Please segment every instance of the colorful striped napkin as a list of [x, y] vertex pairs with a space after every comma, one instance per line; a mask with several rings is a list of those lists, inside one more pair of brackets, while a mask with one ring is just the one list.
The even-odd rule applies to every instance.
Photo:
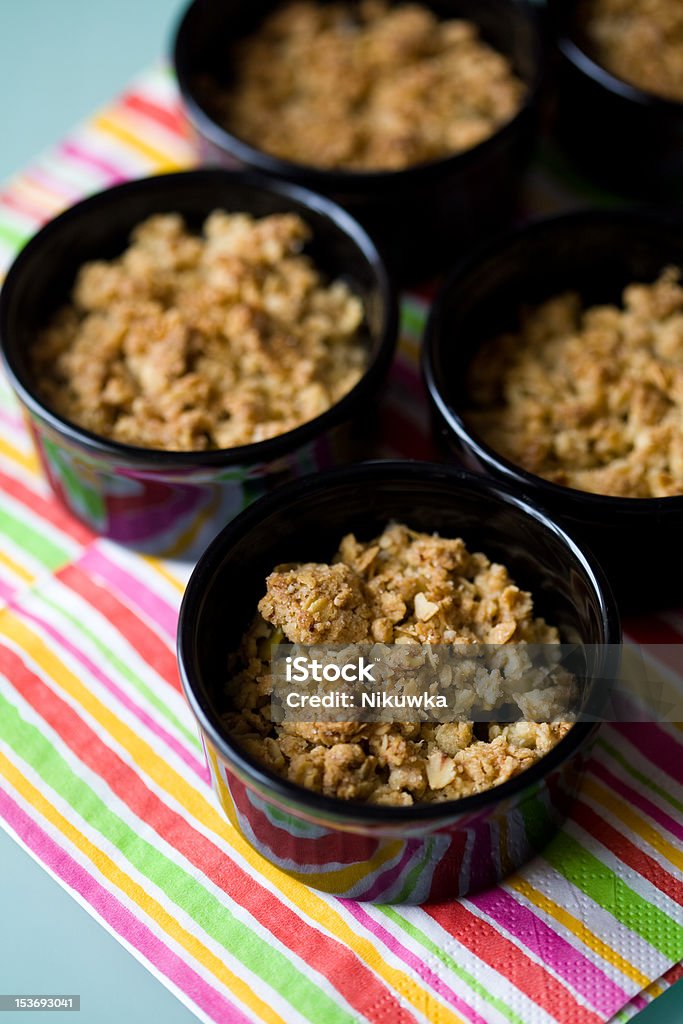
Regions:
[[[174, 653], [176, 614], [189, 566], [141, 557], [92, 536], [54, 503], [41, 476], [15, 402], [3, 380], [0, 392], [0, 822], [30, 853], [203, 1021], [334, 1024], [431, 1022], [435, 1024], [589, 1024], [627, 1020], [683, 972], [683, 730], [668, 725], [604, 727], [581, 798], [564, 830], [537, 859], [503, 885], [473, 898], [427, 908], [376, 907], [329, 898], [290, 880], [260, 859], [226, 823], [212, 797], [197, 735], [179, 688]], [[40, 223], [83, 195], [124, 179], [187, 165], [192, 159], [172, 78], [163, 68], [143, 76], [128, 93], [36, 161], [0, 195], [0, 257], [4, 266]], [[391, 450], [418, 457], [430, 454], [416, 356], [425, 304], [414, 295], [404, 300], [403, 343], [383, 412]], [[678, 635], [682, 620], [671, 617], [634, 623], [639, 639]], [[553, 188], [536, 180], [538, 203], [546, 206]]]

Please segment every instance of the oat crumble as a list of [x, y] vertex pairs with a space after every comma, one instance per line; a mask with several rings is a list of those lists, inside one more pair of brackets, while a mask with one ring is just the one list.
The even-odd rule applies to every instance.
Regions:
[[482, 553], [469, 553], [463, 541], [416, 532], [401, 524], [390, 524], [380, 536], [363, 544], [352, 533], [344, 537], [331, 564], [310, 563], [278, 566], [266, 581], [266, 592], [259, 604], [259, 613], [244, 637], [226, 693], [230, 709], [224, 716], [225, 727], [247, 753], [286, 779], [334, 798], [403, 806], [418, 802], [456, 799], [496, 786], [534, 764], [558, 742], [571, 726], [569, 722], [486, 724], [458, 721], [444, 724], [380, 722], [309, 722], [271, 723], [271, 644], [282, 641], [309, 643], [368, 642], [427, 644], [558, 644], [558, 631], [533, 614], [532, 595], [517, 588], [504, 565], [493, 563]]
[[469, 392], [473, 407], [465, 419], [489, 445], [505, 457], [550, 481], [597, 494], [636, 498], [665, 497], [683, 493], [683, 291], [677, 271], [669, 267], [653, 284], [631, 284], [623, 291], [623, 309], [610, 304], [584, 308], [577, 293], [562, 294], [523, 315], [520, 333], [502, 335], [481, 347], [470, 368]]
[[362, 303], [341, 280], [326, 284], [314, 263], [300, 251], [311, 232], [299, 215], [279, 214], [256, 219], [246, 214], [216, 210], [207, 217], [201, 235], [192, 234], [178, 214], [153, 215], [133, 230], [129, 247], [116, 260], [87, 262], [78, 273], [70, 301], [39, 334], [31, 352], [33, 378], [44, 402], [65, 418], [100, 435], [137, 446], [174, 450], [224, 449], [269, 439], [293, 429], [327, 410], [359, 381], [368, 359], [361, 337]]
[[678, 0], [584, 0], [581, 13], [581, 23], [588, 42], [588, 47], [595, 60], [616, 76], [643, 90], [675, 102], [683, 102], [683, 4]]
[[205, 100], [228, 130], [258, 148], [283, 159], [319, 167], [360, 170], [399, 169], [464, 151], [485, 140], [517, 113], [527, 91], [506, 58], [482, 40], [475, 25], [465, 20], [440, 20], [428, 9], [412, 2], [395, 6], [380, 0], [326, 4], [299, 0], [286, 3], [267, 17], [256, 32], [236, 45], [231, 55], [231, 86], [209, 81], [200, 84]]

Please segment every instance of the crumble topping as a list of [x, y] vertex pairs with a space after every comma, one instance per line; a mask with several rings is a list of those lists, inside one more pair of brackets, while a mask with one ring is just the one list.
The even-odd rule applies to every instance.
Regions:
[[482, 40], [475, 25], [465, 20], [439, 20], [430, 10], [414, 2], [395, 6], [380, 0], [323, 4], [306, 0], [286, 3], [267, 17], [256, 32], [237, 44], [231, 54], [231, 86], [207, 81], [200, 85], [216, 119], [234, 134], [262, 150], [290, 161], [326, 168], [369, 169], [399, 169], [466, 150], [485, 140], [516, 114], [524, 100], [525, 88], [506, 58]]
[[584, 308], [577, 293], [562, 294], [523, 314], [520, 332], [501, 336], [482, 346], [471, 364], [469, 392], [473, 406], [466, 419], [489, 445], [510, 460], [551, 481], [597, 494], [644, 498], [683, 494], [683, 291], [677, 270], [669, 268], [652, 284], [631, 284], [623, 291], [623, 309], [609, 304]]
[[593, 58], [618, 77], [643, 90], [675, 102], [683, 102], [683, 6], [679, 0], [584, 0], [582, 7], [582, 23]]
[[378, 538], [363, 543], [352, 534], [345, 536], [331, 564], [309, 563], [278, 566], [268, 577], [258, 615], [244, 636], [226, 692], [229, 708], [224, 717], [226, 729], [253, 758], [290, 781], [332, 797], [378, 804], [409, 805], [415, 802], [457, 799], [498, 785], [538, 761], [571, 727], [569, 722], [496, 724], [459, 721], [442, 724], [393, 722], [286, 722], [275, 724], [271, 721], [271, 646], [278, 643], [341, 643], [452, 644], [559, 643], [558, 631], [533, 613], [532, 595], [518, 588], [503, 565], [493, 563], [482, 553], [470, 553], [462, 540], [416, 532], [401, 524], [389, 524]]
[[202, 235], [191, 234], [179, 214], [152, 215], [133, 230], [129, 247], [117, 259], [85, 263], [78, 274], [70, 301], [38, 336], [31, 353], [33, 375], [43, 401], [65, 418], [100, 435], [137, 446], [175, 450], [223, 449], [253, 443], [287, 432], [326, 411], [360, 380], [368, 357], [359, 333], [363, 317], [362, 303], [341, 280], [328, 284], [302, 248], [311, 232], [298, 215], [278, 214], [257, 219], [246, 214], [215, 211], [205, 221]]

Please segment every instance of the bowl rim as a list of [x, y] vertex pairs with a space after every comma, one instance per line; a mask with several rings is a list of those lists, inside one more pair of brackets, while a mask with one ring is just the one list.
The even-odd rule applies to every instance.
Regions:
[[538, 494], [555, 502], [583, 503], [587, 508], [601, 506], [617, 512], [656, 514], [664, 510], [683, 510], [683, 495], [640, 498], [598, 494], [550, 481], [507, 459], [484, 441], [465, 421], [462, 414], [450, 401], [441, 355], [444, 340], [443, 311], [449, 293], [477, 273], [490, 258], [529, 238], [558, 231], [564, 227], [616, 222], [646, 225], [671, 229], [678, 226], [683, 236], [683, 215], [678, 225], [660, 211], [643, 208], [616, 207], [607, 209], [587, 208], [534, 219], [506, 233], [485, 245], [455, 266], [442, 281], [432, 303], [426, 325], [421, 357], [422, 375], [431, 401], [449, 430], [455, 434], [459, 442], [487, 468], [531, 492], [535, 501]]
[[378, 476], [398, 480], [444, 480], [456, 488], [463, 485], [518, 509], [560, 540], [584, 573], [598, 600], [604, 637], [601, 646], [621, 646], [621, 624], [617, 604], [606, 576], [592, 554], [578, 545], [550, 514], [507, 485], [448, 465], [418, 460], [375, 459], [307, 475], [260, 498], [227, 524], [206, 549], [192, 572], [181, 603], [177, 636], [177, 660], [184, 693], [201, 730], [240, 779], [246, 777], [257, 790], [282, 799], [290, 809], [294, 803], [303, 813], [319, 813], [342, 824], [408, 825], [421, 822], [444, 823], [467, 814], [473, 814], [501, 802], [542, 781], [548, 773], [565, 762], [581, 747], [596, 728], [596, 723], [577, 722], [559, 742], [533, 765], [516, 776], [483, 792], [453, 800], [399, 807], [348, 802], [325, 796], [282, 778], [251, 759], [226, 734], [202, 697], [199, 682], [193, 675], [194, 627], [200, 610], [205, 583], [215, 578], [225, 553], [267, 515], [293, 499], [314, 495], [331, 485], [376, 480]]
[[[136, 178], [99, 191], [77, 202], [50, 220], [34, 234], [12, 262], [0, 292], [0, 354], [13, 389], [32, 415], [47, 423], [57, 433], [93, 453], [115, 458], [124, 463], [172, 469], [185, 467], [218, 468], [266, 463], [288, 454], [317, 439], [338, 423], [352, 419], [352, 406], [361, 400], [388, 368], [393, 357], [398, 335], [398, 295], [381, 254], [367, 231], [345, 210], [333, 200], [295, 183], [274, 180], [255, 171], [202, 167], [194, 169]], [[128, 193], [161, 193], [166, 188], [204, 184], [208, 190], [223, 184], [228, 192], [232, 183], [280, 197], [293, 205], [304, 219], [307, 211], [312, 211], [334, 225], [349, 239], [365, 260], [375, 281], [382, 313], [381, 327], [371, 339], [373, 351], [360, 379], [343, 397], [322, 413], [286, 432], [264, 440], [230, 448], [189, 451], [146, 447], [128, 444], [97, 434], [62, 417], [39, 398], [29, 377], [16, 364], [9, 310], [12, 293], [22, 279], [25, 265], [37, 250], [71, 222], [97, 217], [103, 204], [112, 205]], [[207, 215], [219, 206], [207, 201]]]
[[191, 0], [177, 21], [172, 41], [173, 66], [187, 115], [198, 133], [221, 150], [248, 166], [270, 175], [289, 180], [302, 180], [313, 189], [359, 192], [365, 189], [400, 187], [414, 178], [426, 178], [465, 166], [516, 130], [517, 125], [536, 107], [545, 73], [545, 51], [536, 10], [530, 0], [510, 0], [509, 6], [516, 9], [521, 17], [526, 19], [532, 34], [533, 46], [533, 73], [524, 101], [511, 119], [507, 121], [481, 142], [461, 152], [397, 169], [358, 170], [341, 168], [323, 168], [278, 157], [252, 145], [219, 124], [197, 97], [193, 88], [191, 71], [187, 68], [183, 48], [187, 45], [184, 37], [196, 9], [203, 0]]
[[550, 16], [554, 23], [554, 32], [557, 45], [563, 56], [584, 75], [613, 94], [642, 108], [655, 110], [674, 116], [681, 116], [683, 112], [683, 101], [676, 101], [644, 89], [616, 75], [590, 55], [578, 40], [574, 20], [574, 10], [576, 3], [570, 8], [558, 10], [557, 0], [550, 0], [549, 7]]

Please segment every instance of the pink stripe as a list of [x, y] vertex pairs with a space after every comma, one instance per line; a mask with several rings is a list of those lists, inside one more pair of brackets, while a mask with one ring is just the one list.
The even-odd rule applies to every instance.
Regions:
[[99, 575], [103, 580], [113, 585], [121, 596], [125, 597], [166, 633], [174, 643], [177, 630], [177, 611], [141, 581], [106, 556], [102, 551], [95, 547], [90, 547], [76, 563], [91, 574]]
[[406, 844], [406, 848], [398, 862], [379, 875], [369, 890], [363, 894], [364, 901], [376, 901], [388, 890], [389, 886], [397, 880], [402, 875], [405, 870], [406, 866], [415, 855], [416, 849], [420, 851], [423, 846], [422, 842], [418, 840], [409, 840]]
[[59, 154], [70, 158], [78, 163], [84, 164], [99, 171], [113, 184], [125, 182], [129, 177], [112, 164], [74, 142], [70, 140], [62, 143], [59, 149]]
[[598, 760], [593, 759], [590, 766], [592, 771], [601, 778], [614, 790], [619, 793], [631, 804], [639, 808], [668, 831], [679, 840], [683, 840], [683, 825], [672, 818], [665, 812], [636, 790], [617, 777]]
[[68, 185], [51, 174], [38, 164], [34, 164], [23, 174], [23, 179], [29, 183], [36, 183], [39, 188], [50, 191], [58, 197], [72, 203], [76, 197], [80, 198], [81, 192]]
[[654, 765], [666, 773], [679, 784], [683, 783], [683, 745], [672, 738], [661, 728], [653, 723], [641, 723], [633, 722], [614, 726], [619, 734]]
[[249, 1024], [248, 1018], [205, 981], [148, 928], [141, 922], [63, 849], [61, 849], [0, 787], [0, 813], [29, 849], [69, 887], [81, 896], [115, 932], [141, 953], [158, 971], [166, 977], [211, 1018], [224, 1024]]
[[209, 782], [207, 767], [196, 759], [174, 736], [169, 733], [154, 719], [136, 704], [81, 651], [49, 623], [20, 606], [21, 615], [38, 625], [59, 645], [60, 645], [88, 670], [129, 711], [155, 735], [166, 743], [189, 768], [204, 782]]
[[[344, 906], [355, 919], [372, 934], [383, 942], [386, 947], [413, 970], [416, 974], [447, 1002], [455, 1008], [473, 1024], [487, 1024], [486, 1020], [473, 1008], [447, 986], [439, 976], [426, 966], [423, 960], [416, 956], [404, 946], [385, 928], [373, 918], [358, 904], [352, 901], [344, 901]], [[428, 1015], [428, 1007], [425, 1006], [422, 1012]], [[433, 1018], [438, 1020], [438, 1012]]]
[[544, 964], [550, 967], [601, 1013], [612, 1016], [631, 996], [617, 985], [588, 959], [545, 923], [541, 918], [517, 901], [511, 894], [499, 887], [472, 897], [467, 900], [500, 925], [518, 941], [541, 959]]
[[19, 414], [12, 413], [9, 410], [0, 408], [0, 422], [7, 425], [13, 430], [21, 429], [23, 427], [24, 423], [23, 417]]
[[3, 600], [9, 603], [11, 599], [17, 590], [17, 586], [12, 586], [0, 577], [0, 600]]

